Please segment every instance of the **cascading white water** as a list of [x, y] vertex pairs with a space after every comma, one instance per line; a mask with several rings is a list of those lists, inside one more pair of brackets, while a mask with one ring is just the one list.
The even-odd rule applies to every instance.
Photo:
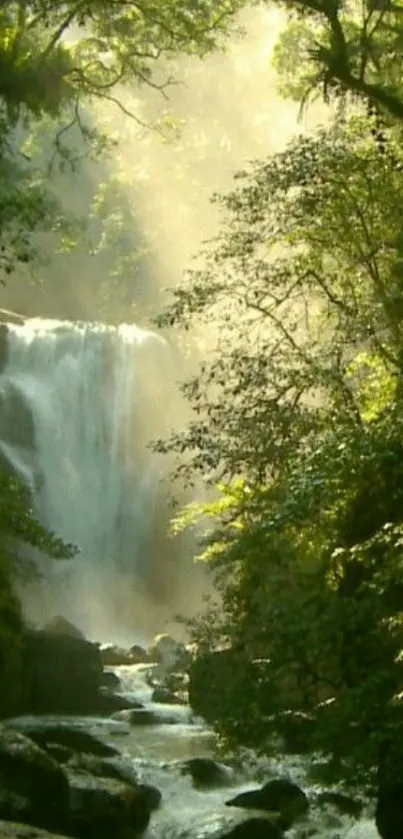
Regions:
[[[80, 553], [76, 560], [54, 564], [47, 587], [43, 586], [41, 609], [52, 613], [61, 612], [91, 634], [102, 632], [116, 637], [116, 623], [130, 607], [130, 581], [140, 589], [151, 557], [147, 556], [149, 534], [154, 527], [161, 490], [162, 462], [146, 445], [155, 432], [159, 432], [169, 416], [169, 406], [173, 399], [169, 349], [159, 336], [132, 326], [111, 327], [100, 324], [85, 324], [33, 319], [19, 325], [9, 325], [8, 358], [0, 382], [1, 405], [6, 405], [10, 392], [21, 408], [31, 416], [34, 441], [13, 443], [13, 429], [8, 428], [8, 439], [2, 442], [3, 452], [12, 465], [32, 487], [35, 506], [39, 519], [60, 537], [78, 546]], [[30, 443], [34, 451], [25, 456]]]

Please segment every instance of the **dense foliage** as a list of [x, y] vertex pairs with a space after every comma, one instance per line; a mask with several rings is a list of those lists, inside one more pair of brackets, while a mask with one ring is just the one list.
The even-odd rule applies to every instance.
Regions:
[[231, 710], [209, 709], [218, 729], [229, 741], [266, 749], [273, 725], [282, 730], [285, 709], [316, 716], [310, 744], [363, 767], [375, 762], [379, 747], [401, 723], [403, 623], [402, 553], [403, 521], [402, 370], [402, 241], [400, 214], [403, 184], [400, 148], [391, 131], [387, 146], [380, 150], [370, 117], [349, 114], [311, 136], [298, 136], [285, 151], [238, 174], [234, 191], [215, 199], [223, 208], [223, 230], [207, 252], [204, 269], [191, 271], [175, 291], [172, 305], [157, 319], [160, 326], [188, 327], [203, 322], [218, 335], [217, 343], [194, 378], [183, 387], [195, 413], [188, 428], [156, 446], [187, 457], [179, 459], [177, 475], [192, 481], [200, 472], [216, 490], [211, 502], [187, 509], [174, 525], [205, 527], [202, 557], [210, 562], [223, 605], [202, 615], [193, 627], [194, 637], [205, 651], [224, 644], [256, 661], [255, 679], [246, 679], [247, 703], [235, 694]]
[[[60, 234], [73, 245], [77, 242], [79, 225], [60, 211], [60, 196], [50, 183], [47, 165], [77, 168], [83, 157], [103, 154], [113, 143], [113, 138], [96, 127], [89, 110], [97, 102], [109, 102], [135, 121], [142, 123], [137, 114], [126, 107], [121, 94], [125, 85], [148, 86], [160, 92], [163, 104], [170, 86], [178, 81], [173, 74], [172, 61], [179, 54], [186, 53], [202, 57], [214, 48], [220, 48], [227, 33], [233, 27], [235, 12], [244, 5], [244, 0], [204, 0], [195, 4], [192, 0], [166, 0], [162, 3], [149, 0], [140, 3], [123, 0], [84, 0], [80, 2], [56, 2], [52, 0], [17, 1], [0, 3], [0, 283], [17, 267], [31, 262], [37, 241], [32, 235], [35, 231]], [[68, 238], [73, 226], [74, 235]]]
[[23, 582], [36, 574], [35, 565], [26, 553], [27, 546], [56, 559], [71, 559], [76, 553], [74, 546], [63, 543], [59, 538], [45, 529], [36, 519], [33, 512], [29, 492], [18, 480], [4, 473], [0, 473], [0, 669], [2, 688], [0, 702], [0, 716], [16, 713], [22, 707], [25, 698], [24, 669], [24, 626], [19, 601], [15, 591], [15, 585], [17, 581]]
[[399, 120], [403, 119], [403, 99], [401, 85], [402, 49], [401, 2], [386, 2], [374, 0], [361, 4], [344, 0], [277, 0], [277, 4], [291, 13], [291, 24], [283, 34], [277, 47], [277, 59], [280, 70], [284, 72], [285, 92], [299, 99], [321, 91], [326, 98], [341, 97], [354, 98], [367, 103], [372, 103], [388, 112], [390, 116]]

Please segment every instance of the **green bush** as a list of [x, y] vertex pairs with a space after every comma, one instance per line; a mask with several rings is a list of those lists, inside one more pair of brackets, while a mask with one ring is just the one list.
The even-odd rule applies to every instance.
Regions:
[[22, 706], [24, 697], [23, 648], [23, 622], [20, 605], [13, 587], [11, 570], [9, 561], [0, 556], [0, 680], [1, 684], [0, 699], [0, 717], [16, 714]]

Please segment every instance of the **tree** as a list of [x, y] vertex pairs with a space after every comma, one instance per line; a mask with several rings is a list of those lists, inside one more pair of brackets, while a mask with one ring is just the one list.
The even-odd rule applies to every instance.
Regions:
[[[402, 3], [379, 0], [370, 0], [362, 5], [345, 3], [340, 0], [279, 0], [279, 4], [290, 13], [291, 25], [281, 37], [277, 49], [277, 63], [287, 76], [287, 92], [304, 100], [321, 87], [326, 98], [352, 96], [355, 101], [373, 104], [390, 117], [401, 122], [403, 118], [403, 101], [401, 85], [402, 54]], [[290, 72], [290, 63], [294, 64], [296, 78], [292, 80]]]
[[190, 480], [199, 472], [220, 489], [219, 498], [184, 513], [176, 527], [207, 520], [203, 555], [211, 564], [222, 599], [222, 612], [196, 621], [195, 638], [207, 648], [218, 643], [247, 651], [250, 659], [271, 661], [256, 671], [255, 683], [248, 681], [248, 714], [234, 701], [232, 714], [215, 712], [217, 729], [231, 740], [265, 749], [272, 722], [281, 727], [283, 709], [315, 713], [317, 722], [312, 744], [343, 758], [345, 749], [356, 765], [371, 766], [381, 742], [396, 728], [402, 682], [400, 651], [403, 645], [401, 567], [403, 453], [401, 443], [402, 374], [401, 198], [403, 183], [399, 147], [391, 144], [382, 158], [363, 115], [339, 122], [313, 137], [298, 137], [284, 152], [237, 175], [238, 187], [217, 199], [224, 213], [223, 229], [207, 253], [204, 269], [190, 271], [157, 324], [190, 328], [195, 321], [208, 323], [218, 336], [216, 346], [183, 390], [195, 412], [189, 428], [156, 445], [157, 450], [187, 455], [179, 462], [176, 474]]
[[22, 104], [35, 115], [59, 114], [65, 105], [74, 105], [76, 121], [79, 117], [76, 108], [85, 100], [96, 98], [115, 101], [114, 88], [129, 83], [148, 84], [162, 90], [173, 81], [169, 75], [161, 79], [161, 64], [157, 61], [179, 53], [195, 53], [202, 56], [220, 44], [223, 35], [227, 33], [235, 14], [244, 4], [242, 0], [203, 0], [195, 4], [192, 0], [128, 2], [124, 0], [72, 0], [60, 3], [52, 0], [34, 2], [9, 2], [0, 7], [2, 36], [0, 46], [1, 85], [0, 95], [6, 103], [10, 113], [19, 112]]
[[20, 605], [15, 589], [15, 584], [37, 575], [34, 563], [27, 559], [22, 558], [21, 548], [27, 546], [55, 559], [71, 559], [78, 550], [72, 545], [63, 543], [57, 536], [51, 533], [37, 521], [33, 511], [29, 491], [14, 477], [0, 471], [0, 536], [1, 540], [0, 555], [0, 672], [3, 686], [0, 701], [0, 716], [12, 715], [20, 711], [25, 697], [24, 648], [24, 623]]
[[14, 1], [0, 4], [0, 184], [5, 190], [4, 210], [0, 215], [0, 246], [4, 247], [0, 270], [7, 275], [16, 265], [32, 261], [32, 231], [71, 229], [72, 218], [66, 219], [57, 204], [55, 194], [48, 190], [48, 172], [43, 173], [31, 151], [26, 154], [26, 136], [21, 139], [22, 127], [26, 135], [32, 127], [45, 126], [54, 133], [49, 155], [50, 161], [77, 168], [85, 153], [100, 155], [110, 147], [112, 139], [97, 129], [85, 109], [97, 102], [110, 102], [141, 125], [139, 114], [127, 110], [120, 95], [125, 85], [148, 86], [160, 92], [162, 100], [167, 97], [169, 86], [177, 82], [172, 73], [172, 60], [179, 54], [188, 53], [202, 57], [215, 48], [219, 49], [234, 24], [236, 12], [245, 5], [244, 0], [199, 0], [177, 0], [129, 2], [125, 0], [72, 0], [60, 3], [53, 0]]

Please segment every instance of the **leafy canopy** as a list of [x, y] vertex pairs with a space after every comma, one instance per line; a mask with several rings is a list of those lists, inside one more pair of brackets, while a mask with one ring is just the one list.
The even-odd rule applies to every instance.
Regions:
[[403, 184], [400, 147], [392, 141], [381, 156], [368, 118], [358, 115], [309, 136], [297, 137], [282, 154], [250, 165], [227, 195], [216, 197], [223, 211], [222, 230], [205, 254], [205, 267], [189, 272], [157, 324], [182, 328], [205, 322], [218, 338], [197, 374], [183, 386], [193, 410], [193, 419], [186, 429], [155, 445], [159, 451], [175, 451], [179, 456], [177, 475], [191, 480], [200, 472], [219, 493], [206, 505], [193, 507], [175, 522], [176, 529], [196, 523], [203, 528], [202, 556], [210, 562], [222, 600], [222, 610], [205, 613], [193, 626], [196, 640], [207, 650], [223, 644], [246, 652], [256, 664], [255, 678], [247, 681], [248, 702], [233, 697], [231, 709], [209, 708], [210, 717], [228, 741], [266, 749], [273, 723], [281, 730], [286, 709], [315, 715], [316, 725], [310, 744], [368, 767], [376, 759], [378, 747], [395, 726], [402, 679], [400, 652], [403, 646], [402, 603], [403, 450], [402, 445], [402, 245], [400, 212]]
[[401, 84], [402, 56], [402, 2], [384, 2], [380, 0], [369, 0], [363, 4], [346, 0], [275, 0], [274, 5], [284, 8], [289, 15], [290, 25], [280, 37], [275, 56], [276, 64], [283, 78], [283, 92], [303, 101], [321, 91], [326, 99], [342, 97], [365, 102], [371, 101], [389, 116], [398, 121], [403, 120], [403, 98]]

